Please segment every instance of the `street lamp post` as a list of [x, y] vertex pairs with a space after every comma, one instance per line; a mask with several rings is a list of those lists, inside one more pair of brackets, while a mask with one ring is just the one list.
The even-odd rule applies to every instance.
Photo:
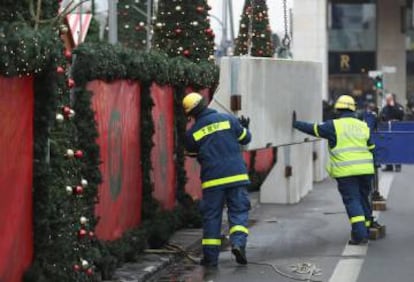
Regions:
[[108, 0], [108, 25], [109, 29], [108, 34], [108, 40], [110, 44], [114, 44], [118, 43], [118, 24], [117, 13], [118, 15], [117, 6], [118, 0]]

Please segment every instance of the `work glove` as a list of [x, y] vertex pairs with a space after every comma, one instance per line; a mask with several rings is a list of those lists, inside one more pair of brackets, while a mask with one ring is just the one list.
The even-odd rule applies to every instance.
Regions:
[[245, 128], [247, 129], [249, 128], [250, 118], [246, 117], [244, 117], [243, 115], [238, 119], [240, 124]]
[[297, 120], [297, 116], [296, 111], [293, 111], [292, 118], [292, 127], [294, 127], [295, 123]]

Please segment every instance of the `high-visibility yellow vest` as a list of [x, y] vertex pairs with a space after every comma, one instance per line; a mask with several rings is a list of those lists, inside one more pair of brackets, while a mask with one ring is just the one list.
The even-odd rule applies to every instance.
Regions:
[[341, 118], [333, 121], [336, 134], [336, 146], [329, 149], [330, 157], [330, 161], [327, 168], [329, 175], [334, 178], [361, 175], [374, 174], [373, 156], [369, 149], [367, 142], [370, 136], [370, 131], [366, 123], [354, 118], [348, 117], [350, 118]]

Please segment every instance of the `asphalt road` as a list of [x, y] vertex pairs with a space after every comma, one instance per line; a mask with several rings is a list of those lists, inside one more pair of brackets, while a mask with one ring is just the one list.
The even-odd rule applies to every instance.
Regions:
[[414, 187], [411, 176], [414, 175], [414, 167], [403, 166], [403, 173], [387, 173], [381, 175], [381, 190], [385, 188], [384, 195], [388, 195], [387, 210], [379, 214], [380, 222], [387, 225], [387, 237], [377, 241], [371, 241], [367, 247], [347, 246], [350, 230], [348, 220], [334, 181], [330, 180], [315, 185], [314, 190], [298, 205], [257, 205], [250, 215], [253, 224], [250, 228], [249, 242], [247, 247], [249, 266], [237, 266], [228, 249], [221, 252], [219, 269], [204, 272], [202, 268], [186, 265], [184, 273], [174, 272], [169, 280], [166, 274], [161, 281], [196, 281], [233, 282], [275, 281], [279, 282], [292, 281], [315, 281], [340, 282], [414, 282], [414, 203]]

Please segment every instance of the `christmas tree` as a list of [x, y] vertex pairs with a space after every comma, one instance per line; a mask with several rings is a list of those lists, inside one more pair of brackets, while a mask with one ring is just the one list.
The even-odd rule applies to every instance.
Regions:
[[148, 26], [147, 25], [147, 18], [145, 15], [147, 11], [147, 0], [119, 0], [118, 5], [118, 38], [120, 43], [129, 48], [138, 49], [145, 49], [147, 44], [146, 38]]
[[194, 62], [200, 62], [214, 59], [214, 33], [210, 26], [208, 12], [211, 8], [207, 4], [207, 0], [178, 0], [174, 1], [168, 0], [159, 0], [158, 13], [155, 28], [155, 47], [166, 52], [170, 57], [181, 56], [186, 57]]
[[274, 50], [272, 42], [272, 34], [269, 22], [268, 10], [267, 5], [265, 0], [246, 0], [241, 17], [239, 33], [237, 40], [236, 39], [235, 55], [242, 55], [249, 54], [249, 48], [250, 50], [250, 55], [261, 57], [272, 57], [274, 53]]

